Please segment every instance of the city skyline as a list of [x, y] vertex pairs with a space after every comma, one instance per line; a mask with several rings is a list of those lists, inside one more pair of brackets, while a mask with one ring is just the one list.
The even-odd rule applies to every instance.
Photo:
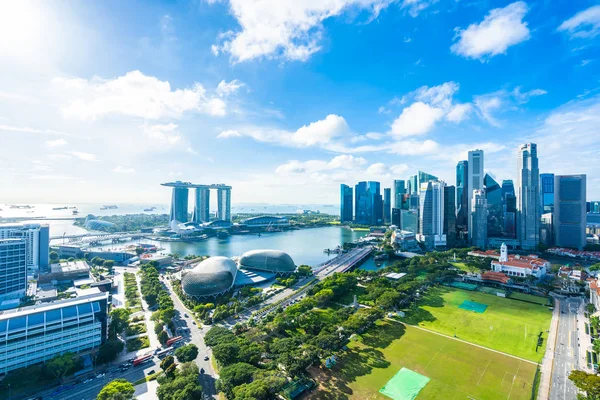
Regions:
[[[467, 159], [467, 150], [482, 149], [486, 154], [486, 170], [497, 181], [516, 179], [513, 158], [516, 146], [532, 141], [540, 146], [540, 173], [587, 174], [588, 199], [600, 198], [600, 166], [590, 161], [600, 150], [596, 128], [600, 123], [600, 98], [597, 93], [599, 55], [596, 2], [586, 1], [564, 4], [495, 1], [472, 4], [422, 1], [346, 0], [316, 6], [301, 2], [278, 2], [280, 9], [265, 1], [256, 15], [241, 0], [200, 1], [189, 7], [164, 2], [149, 3], [142, 9], [115, 1], [97, 3], [33, 2], [5, 2], [0, 6], [1, 32], [13, 39], [0, 44], [0, 138], [4, 146], [0, 185], [8, 189], [0, 201], [7, 203], [37, 203], [41, 191], [47, 203], [88, 202], [169, 203], [169, 195], [156, 186], [156, 182], [179, 180], [227, 182], [234, 187], [231, 203], [337, 204], [341, 182], [379, 181], [382, 188], [393, 188], [393, 181], [421, 170], [454, 184], [456, 162]], [[278, 35], [264, 35], [255, 28], [263, 23]], [[495, 41], [485, 40], [487, 27], [494, 27]], [[269, 16], [258, 24], [253, 15]]]

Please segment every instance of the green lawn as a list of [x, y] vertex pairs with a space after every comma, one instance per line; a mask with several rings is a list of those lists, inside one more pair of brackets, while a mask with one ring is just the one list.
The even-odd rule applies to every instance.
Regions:
[[407, 368], [430, 378], [430, 382], [422, 389], [416, 399], [421, 400], [435, 399], [454, 400], [462, 399], [486, 400], [506, 399], [517, 400], [530, 400], [532, 393], [532, 387], [537, 366], [532, 363], [526, 362], [396, 322], [385, 321], [362, 336], [362, 341], [351, 342], [349, 351], [342, 355], [339, 362], [330, 370], [324, 368], [310, 370], [320, 384], [319, 389], [309, 398], [326, 400], [335, 399], [390, 399], [377, 391], [403, 367]]
[[[538, 362], [542, 359], [545, 348], [545, 343], [536, 353], [537, 336], [543, 331], [543, 338], [546, 339], [551, 319], [551, 311], [546, 307], [538, 305], [482, 293], [444, 287], [437, 287], [432, 289], [418, 302], [419, 308], [415, 311], [411, 309], [406, 311], [406, 316], [402, 321], [438, 332], [452, 336], [456, 333], [457, 337], [464, 340], [530, 360]], [[488, 305], [486, 311], [481, 314], [458, 308], [465, 299]]]
[[451, 264], [457, 268], [461, 270], [466, 272], [470, 272], [469, 268], [467, 267], [465, 263], [461, 262], [453, 262], [449, 263]]
[[536, 296], [529, 294], [514, 292], [509, 296], [511, 298], [524, 300], [537, 303], [541, 305], [549, 305], [549, 298], [547, 297]]

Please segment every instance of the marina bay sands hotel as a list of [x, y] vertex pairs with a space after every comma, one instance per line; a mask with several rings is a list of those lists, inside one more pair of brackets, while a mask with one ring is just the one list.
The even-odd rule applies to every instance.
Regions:
[[210, 193], [211, 189], [217, 189], [217, 219], [225, 221], [231, 221], [231, 191], [232, 187], [222, 184], [214, 184], [206, 185], [178, 181], [160, 184], [163, 186], [172, 187], [171, 220], [181, 223], [191, 222], [188, 220], [188, 199], [189, 189], [195, 189], [194, 208], [191, 221], [198, 224], [210, 222]]

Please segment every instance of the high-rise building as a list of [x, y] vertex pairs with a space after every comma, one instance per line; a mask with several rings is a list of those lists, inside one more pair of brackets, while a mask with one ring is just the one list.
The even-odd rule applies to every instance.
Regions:
[[[469, 216], [472, 212], [472, 199], [474, 190], [480, 190], [484, 189], [484, 154], [483, 150], [473, 150], [468, 152], [468, 161], [467, 182], [468, 188], [467, 192], [468, 198]], [[471, 224], [472, 218], [468, 218], [468, 231], [471, 231]], [[469, 232], [469, 238], [472, 236]]]
[[504, 213], [503, 220], [504, 226], [503, 230], [504, 234], [507, 238], [516, 238], [516, 197], [515, 192], [514, 185], [512, 180], [503, 180], [502, 185], [502, 194], [504, 209]]
[[173, 187], [172, 196], [170, 217], [171, 221], [184, 222], [188, 222], [188, 195], [189, 189], [186, 187]]
[[455, 186], [444, 186], [444, 211], [443, 232], [446, 236], [447, 246], [451, 248], [455, 246], [457, 234], [456, 227], [455, 197]]
[[370, 217], [369, 224], [374, 225], [378, 225], [383, 223], [383, 200], [382, 195], [380, 189], [380, 183], [373, 181], [368, 181], [367, 184], [367, 203], [368, 213]]
[[593, 201], [589, 202], [589, 210], [587, 210], [587, 212], [594, 213], [600, 213], [600, 201]]
[[522, 248], [528, 250], [532, 250], [536, 248], [539, 243], [540, 220], [541, 214], [540, 185], [540, 178], [537, 153], [537, 145], [533, 143], [527, 143], [518, 147], [518, 163], [516, 196], [517, 204], [517, 238]]
[[456, 218], [456, 226], [461, 230], [466, 230], [468, 226], [469, 209], [470, 207], [468, 201], [468, 161], [465, 160], [459, 161], [456, 167]]
[[401, 223], [400, 225], [402, 230], [412, 232], [416, 234], [419, 229], [419, 223], [418, 210], [414, 209], [409, 210], [401, 210]]
[[407, 191], [406, 192], [406, 187], [405, 183], [407, 183], [403, 180], [394, 180], [393, 193], [393, 207], [396, 208], [402, 209], [403, 199], [403, 198]]
[[542, 213], [553, 213], [554, 209], [554, 174], [550, 173], [544, 173], [540, 175], [542, 198]]
[[217, 188], [217, 201], [218, 205], [217, 212], [217, 219], [225, 221], [231, 221], [231, 188]]
[[354, 216], [356, 224], [362, 224], [366, 225], [370, 223], [369, 210], [368, 212], [367, 187], [367, 182], [362, 181], [355, 185], [354, 190], [354, 200], [355, 216]]
[[555, 242], [556, 246], [575, 248], [582, 250], [586, 244], [586, 174], [580, 175], [556, 175], [554, 183], [555, 194], [554, 203], [554, 226]]
[[398, 208], [392, 208], [392, 211], [391, 222], [393, 226], [394, 224], [397, 228], [401, 228], [402, 225], [401, 224], [402, 219], [401, 218], [401, 212], [402, 210]]
[[80, 296], [75, 298], [4, 311], [0, 315], [0, 370], [0, 374], [4, 374], [12, 370], [47, 361], [57, 355], [69, 352], [75, 353], [94, 349], [105, 343], [107, 336], [107, 313], [108, 293], [99, 292]]
[[417, 181], [416, 183], [417, 191], [420, 195], [420, 190], [421, 186], [423, 183], [427, 183], [429, 181], [437, 181], [438, 177], [422, 171], [418, 171], [417, 176]]
[[418, 188], [418, 175], [413, 175], [409, 177], [408, 184], [408, 193], [410, 194], [414, 193], [418, 193], [419, 189]]
[[473, 194], [471, 210], [471, 221], [469, 233], [470, 240], [472, 245], [484, 249], [487, 244], [487, 229], [488, 225], [487, 214], [487, 202], [485, 192], [485, 190], [474, 190]]
[[383, 205], [383, 220], [386, 224], [391, 222], [391, 188], [384, 188]]
[[210, 222], [210, 189], [206, 188], [195, 188], [195, 196], [194, 209], [192, 219], [195, 222], [199, 224], [201, 223]]
[[27, 247], [25, 239], [0, 239], [0, 302], [9, 299], [17, 299], [22, 297], [26, 294], [27, 286], [27, 262], [26, 251]]
[[493, 237], [498, 238], [503, 236], [504, 226], [503, 218], [504, 216], [504, 206], [502, 193], [502, 189], [498, 183], [487, 173], [484, 178], [484, 184], [487, 206], [487, 233], [488, 237]]
[[340, 204], [340, 220], [343, 224], [343, 222], [353, 222], [353, 191], [351, 187], [342, 183], [340, 186], [340, 197], [341, 195]]
[[31, 277], [36, 277], [40, 269], [44, 269], [48, 267], [49, 263], [49, 226], [35, 223], [8, 223], [6, 224], [0, 224], [0, 239], [24, 239], [26, 246], [26, 258], [28, 273]]
[[420, 207], [419, 218], [419, 232], [417, 236], [417, 240], [424, 243], [427, 248], [432, 248], [446, 245], [446, 236], [443, 232], [444, 228], [444, 187], [445, 185], [443, 181], [431, 181], [431, 180], [422, 184], [420, 190], [420, 196], [419, 203]]

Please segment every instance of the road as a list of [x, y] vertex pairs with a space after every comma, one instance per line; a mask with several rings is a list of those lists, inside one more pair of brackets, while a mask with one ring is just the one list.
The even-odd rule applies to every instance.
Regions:
[[573, 383], [567, 378], [573, 369], [578, 369], [579, 352], [579, 348], [577, 326], [577, 318], [580, 307], [581, 299], [577, 298], [568, 298], [560, 301], [560, 312], [556, 347], [555, 348], [553, 369], [552, 376], [552, 385], [550, 391], [550, 400], [572, 400], [577, 398], [577, 390]]

